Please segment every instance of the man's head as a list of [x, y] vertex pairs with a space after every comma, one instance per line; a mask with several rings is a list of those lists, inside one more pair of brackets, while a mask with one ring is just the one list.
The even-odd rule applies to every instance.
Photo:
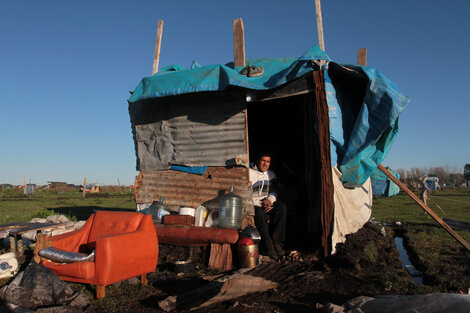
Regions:
[[258, 168], [261, 172], [265, 172], [269, 169], [271, 162], [271, 156], [268, 154], [261, 154], [258, 160], [257, 166]]

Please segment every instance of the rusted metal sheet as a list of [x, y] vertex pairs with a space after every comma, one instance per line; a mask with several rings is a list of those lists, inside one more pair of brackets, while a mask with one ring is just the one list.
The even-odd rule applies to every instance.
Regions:
[[249, 172], [247, 168], [242, 166], [229, 168], [223, 167], [209, 167], [203, 175], [198, 175], [182, 172], [170, 170], [154, 171], [141, 171], [136, 178], [134, 195], [136, 203], [151, 203], [163, 197], [165, 205], [169, 206], [172, 210], [176, 210], [181, 207], [191, 207], [195, 208], [202, 205], [211, 210], [219, 209], [219, 197], [228, 191], [230, 185], [234, 186], [234, 192], [243, 198], [243, 215], [254, 215], [251, 187], [248, 176]]

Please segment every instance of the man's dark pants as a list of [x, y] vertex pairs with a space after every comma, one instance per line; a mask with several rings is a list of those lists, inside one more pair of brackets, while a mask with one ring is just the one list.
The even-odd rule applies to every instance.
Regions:
[[285, 239], [286, 225], [287, 208], [285, 203], [281, 201], [276, 201], [273, 205], [273, 209], [267, 213], [264, 212], [264, 209], [258, 206], [255, 206], [255, 224], [261, 236], [261, 240], [260, 247], [266, 251], [274, 249], [273, 246], [273, 241], [280, 242], [284, 242]]

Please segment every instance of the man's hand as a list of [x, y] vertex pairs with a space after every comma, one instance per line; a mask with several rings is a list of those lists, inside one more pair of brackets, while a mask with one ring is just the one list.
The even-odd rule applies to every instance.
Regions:
[[264, 212], [267, 213], [273, 209], [273, 206], [270, 200], [268, 199], [264, 199], [263, 201], [262, 199], [261, 205], [263, 209], [264, 207]]

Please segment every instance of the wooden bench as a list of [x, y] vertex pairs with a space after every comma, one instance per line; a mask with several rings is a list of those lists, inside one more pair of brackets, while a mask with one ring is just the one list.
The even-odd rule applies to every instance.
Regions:
[[232, 270], [232, 255], [231, 244], [237, 243], [239, 236], [238, 230], [232, 229], [189, 226], [191, 225], [164, 224], [154, 223], [155, 226], [159, 243], [179, 246], [192, 247], [205, 246], [210, 245], [209, 268], [221, 270]]

